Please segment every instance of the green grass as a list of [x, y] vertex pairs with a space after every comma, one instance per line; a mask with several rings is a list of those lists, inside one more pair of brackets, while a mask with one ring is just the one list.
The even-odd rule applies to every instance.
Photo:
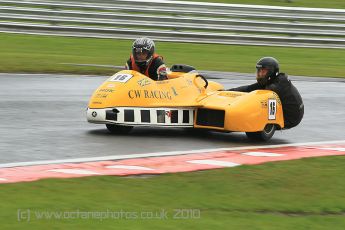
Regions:
[[341, 0], [323, 1], [325, 0], [196, 0], [194, 1], [209, 2], [227, 3], [236, 4], [244, 4], [265, 5], [278, 6], [299, 7], [306, 7], [325, 8], [335, 8], [344, 9], [345, 7], [345, 1]]
[[[80, 38], [45, 36], [19, 35], [13, 34], [0, 33], [0, 64], [0, 72], [57, 73], [94, 74], [103, 74], [107, 75], [112, 74], [115, 70], [110, 68], [90, 67], [78, 67], [59, 64], [61, 63], [77, 63], [92, 64], [115, 65], [123, 65], [130, 55], [132, 40], [104, 39]], [[165, 62], [169, 65], [177, 63], [190, 64], [201, 70], [212, 70], [250, 73], [255, 71], [255, 64], [258, 59], [263, 56], [275, 56], [280, 62], [282, 71], [292, 75], [344, 77], [345, 69], [345, 49], [323, 49], [253, 46], [176, 43], [166, 42], [156, 42], [157, 52], [165, 57]]]
[[[345, 198], [344, 194], [345, 184], [345, 162], [343, 156], [302, 159], [294, 161], [270, 163], [254, 166], [242, 166], [234, 168], [187, 173], [169, 174], [145, 178], [137, 178], [104, 176], [73, 179], [49, 179], [27, 183], [5, 184], [0, 185], [1, 206], [0, 211], [0, 229], [225, 229], [335, 229], [342, 229], [345, 224]], [[94, 211], [103, 212], [130, 212], [138, 214], [142, 212], [159, 212], [163, 210], [167, 213], [167, 218], [158, 219], [142, 219], [138, 217], [133, 219], [120, 218], [91, 219], [39, 219], [35, 216], [35, 212], [49, 211], [54, 212], [75, 211], [84, 212], [90, 212]], [[194, 218], [178, 219], [173, 216], [178, 213], [173, 209], [189, 209], [200, 210], [200, 218]], [[24, 210], [31, 209], [31, 219], [18, 221], [18, 209]]]

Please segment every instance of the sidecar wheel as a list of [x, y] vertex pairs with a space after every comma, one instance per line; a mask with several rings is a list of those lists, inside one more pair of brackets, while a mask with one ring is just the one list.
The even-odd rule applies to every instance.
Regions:
[[247, 137], [252, 140], [261, 141], [268, 141], [274, 135], [276, 128], [277, 127], [273, 124], [267, 124], [264, 129], [264, 130], [257, 132], [246, 132]]
[[112, 133], [115, 134], [125, 134], [129, 133], [132, 129], [134, 127], [130, 126], [123, 126], [111, 124], [106, 124], [107, 129]]

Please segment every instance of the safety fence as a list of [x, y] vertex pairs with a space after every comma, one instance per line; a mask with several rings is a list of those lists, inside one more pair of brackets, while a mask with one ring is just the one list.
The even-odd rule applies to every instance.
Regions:
[[72, 36], [86, 37], [131, 39], [141, 36], [147, 36], [156, 40], [167, 41], [230, 44], [270, 45], [278, 46], [340, 48], [345, 48], [345, 10], [339, 9], [329, 9], [248, 5], [181, 1], [119, 0], [53, 1], [25, 0], [21, 1], [7, 0], [0, 0], [0, 32], [36, 34]]

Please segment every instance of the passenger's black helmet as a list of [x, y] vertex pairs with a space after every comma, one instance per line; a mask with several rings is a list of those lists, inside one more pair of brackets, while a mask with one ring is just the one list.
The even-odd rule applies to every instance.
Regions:
[[276, 77], [279, 73], [279, 64], [277, 60], [275, 58], [271, 57], [263, 57], [258, 61], [256, 65], [257, 72], [258, 74], [259, 70], [264, 68], [269, 70], [265, 76], [264, 76], [259, 77], [257, 74], [257, 79], [258, 83], [262, 85], [266, 85], [268, 81], [269, 80]]
[[[141, 37], [143, 38], [139, 38], [134, 41], [132, 47], [132, 52], [134, 59], [136, 63], [139, 67], [145, 67], [145, 69], [150, 62], [152, 60], [155, 49], [155, 45], [152, 39], [145, 37]], [[139, 54], [140, 53], [146, 53], [148, 54], [146, 60], [142, 61], [137, 59], [137, 54]]]

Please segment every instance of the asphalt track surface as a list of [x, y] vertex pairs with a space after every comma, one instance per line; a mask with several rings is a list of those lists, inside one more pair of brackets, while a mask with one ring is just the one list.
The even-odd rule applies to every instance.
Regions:
[[[128, 135], [113, 135], [108, 132], [104, 125], [89, 124], [86, 120], [86, 109], [88, 101], [92, 93], [108, 76], [90, 76], [27, 74], [8, 74], [2, 73], [0, 79], [0, 164], [31, 161], [66, 159], [120, 155], [221, 148], [228, 148], [242, 146], [285, 144], [326, 141], [345, 140], [345, 79], [327, 78], [295, 77], [291, 78], [303, 97], [305, 106], [305, 115], [301, 124], [294, 129], [276, 132], [270, 142], [266, 143], [249, 142], [244, 133], [219, 133], [215, 132], [201, 133], [188, 133], [184, 129], [164, 128], [136, 128]], [[230, 73], [223, 73], [207, 72], [208, 76], [221, 83], [227, 88], [247, 84], [254, 83], [254, 75]]]

